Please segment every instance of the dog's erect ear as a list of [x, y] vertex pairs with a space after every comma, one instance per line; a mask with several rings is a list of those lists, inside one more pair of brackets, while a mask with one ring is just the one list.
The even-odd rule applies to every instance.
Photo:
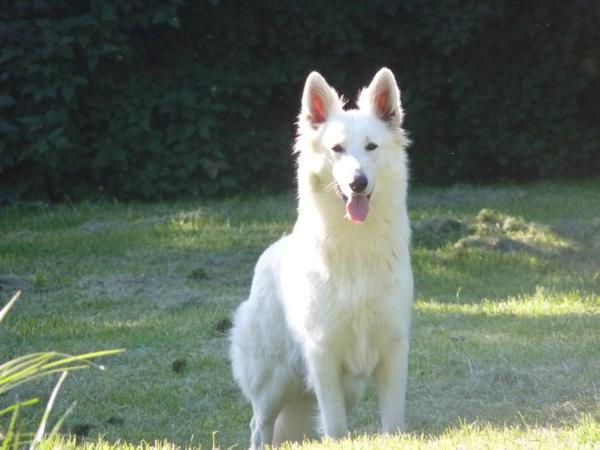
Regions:
[[326, 121], [327, 117], [336, 109], [340, 107], [340, 100], [336, 92], [331, 88], [323, 77], [317, 72], [312, 72], [307, 78], [304, 89], [302, 100], [302, 108], [301, 119], [306, 120], [314, 127]]
[[400, 93], [393, 73], [388, 68], [381, 68], [374, 77], [368, 88], [361, 92], [358, 103], [360, 108], [370, 108], [377, 117], [394, 127], [400, 127], [403, 119], [403, 114], [400, 102]]

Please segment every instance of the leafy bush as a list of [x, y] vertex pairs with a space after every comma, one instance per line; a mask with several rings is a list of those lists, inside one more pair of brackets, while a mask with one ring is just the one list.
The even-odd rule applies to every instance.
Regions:
[[154, 198], [190, 194], [209, 195], [256, 186], [285, 186], [291, 182], [290, 148], [303, 80], [309, 71], [316, 68], [344, 92], [353, 93], [382, 65], [390, 66], [398, 76], [407, 113], [407, 126], [414, 141], [411, 153], [414, 178], [427, 182], [482, 181], [512, 178], [591, 175], [598, 172], [600, 97], [600, 12], [592, 0], [567, 3], [456, 0], [408, 2], [377, 0], [370, 2], [305, 2], [264, 0], [259, 2], [160, 0], [20, 0], [0, 10], [0, 190], [5, 200], [25, 197], [76, 198], [101, 194], [131, 198]]

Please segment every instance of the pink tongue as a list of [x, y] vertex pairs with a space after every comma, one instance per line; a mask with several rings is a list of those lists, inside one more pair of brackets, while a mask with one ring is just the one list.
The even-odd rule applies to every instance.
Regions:
[[348, 200], [346, 206], [347, 212], [351, 220], [355, 222], [360, 222], [364, 221], [368, 213], [369, 205], [369, 200], [366, 195], [357, 194], [355, 195], [351, 195]]

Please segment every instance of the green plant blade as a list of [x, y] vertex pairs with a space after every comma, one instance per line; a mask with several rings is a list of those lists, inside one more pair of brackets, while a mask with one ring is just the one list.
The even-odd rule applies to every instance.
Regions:
[[89, 359], [113, 355], [121, 353], [126, 349], [114, 349], [112, 350], [107, 350], [87, 353], [73, 356], [69, 355], [62, 354], [56, 354], [64, 357], [61, 359], [44, 365], [45, 369], [68, 364], [72, 362], [83, 362], [87, 364], [92, 365], [104, 371], [104, 366], [98, 365], [91, 361]]
[[64, 371], [70, 372], [89, 368], [89, 365], [81, 365], [77, 366], [61, 367], [55, 369], [41, 372], [29, 375], [25, 378], [20, 379], [13, 382], [9, 385], [4, 386], [2, 390], [0, 390], [0, 394], [8, 391], [22, 384], [31, 382], [40, 378], [46, 377], [56, 373], [66, 372]]
[[28, 400], [16, 403], [7, 407], [6, 409], [0, 410], [0, 416], [2, 416], [10, 413], [22, 407], [26, 407], [34, 405], [38, 403], [40, 399], [36, 398], [33, 398]]
[[[124, 349], [117, 349], [86, 353], [81, 355], [67, 355], [54, 352], [38, 353], [23, 356], [10, 361], [0, 366], [0, 394], [1, 394], [25, 382], [58, 372], [78, 370], [92, 366], [104, 371], [104, 366], [99, 365], [91, 361], [91, 359], [101, 357], [114, 355], [124, 351]], [[50, 361], [57, 357], [62, 357], [54, 361]], [[76, 365], [69, 365], [75, 363], [81, 363]]]
[[16, 429], [17, 420], [19, 411], [19, 406], [17, 405], [12, 414], [10, 422], [7, 430], [2, 440], [2, 446], [0, 450], [6, 450], [10, 448], [11, 444], [18, 444], [18, 433]]

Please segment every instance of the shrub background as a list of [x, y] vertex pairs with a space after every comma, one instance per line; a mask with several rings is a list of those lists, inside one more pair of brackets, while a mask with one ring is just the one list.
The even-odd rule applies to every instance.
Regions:
[[410, 150], [414, 180], [431, 183], [590, 176], [600, 171], [600, 3], [594, 0], [562, 2], [494, 0], [348, 1], [334, 0], [329, 2], [280, 0], [244, 1], [140, 0], [0, 1], [0, 202], [28, 198], [59, 200], [110, 195], [122, 198], [161, 198], [185, 195], [211, 195], [260, 187], [273, 188], [290, 187], [293, 162], [290, 153], [303, 81], [310, 70], [318, 69], [339, 90], [352, 96], [385, 64], [397, 74], [407, 115], [406, 124], [414, 143]]

